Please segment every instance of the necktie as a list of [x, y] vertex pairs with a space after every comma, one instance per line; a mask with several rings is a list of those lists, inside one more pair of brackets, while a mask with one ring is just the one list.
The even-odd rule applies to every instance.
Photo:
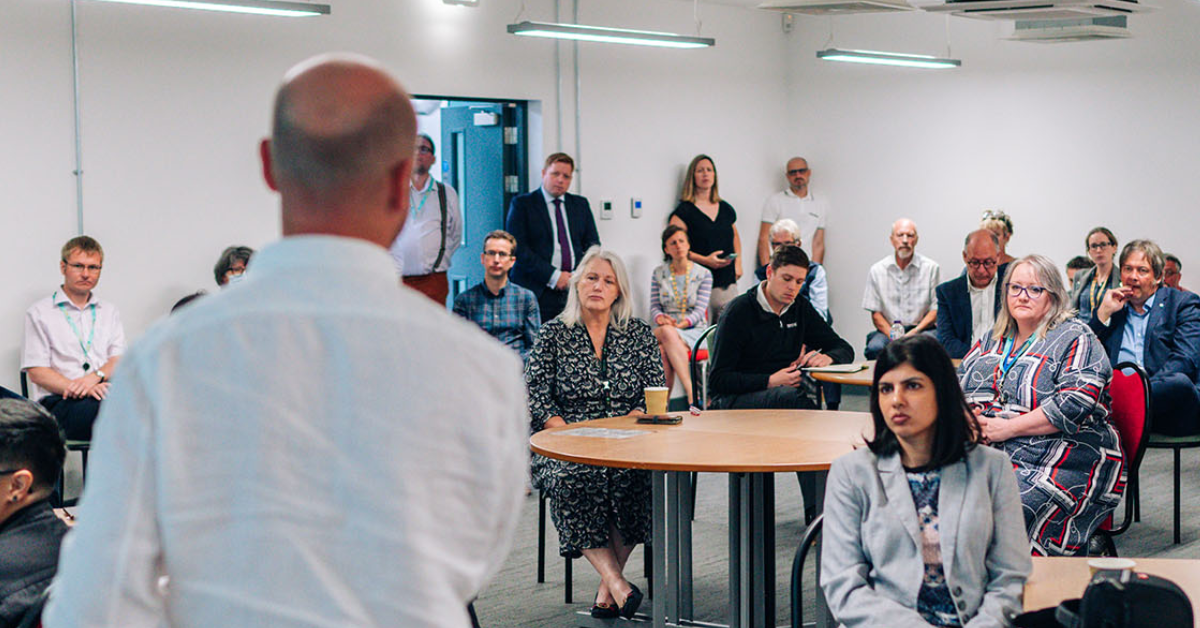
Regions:
[[573, 268], [570, 242], [566, 228], [566, 221], [563, 212], [561, 199], [557, 198], [553, 200], [556, 211], [556, 217], [557, 237], [561, 252], [560, 261], [560, 270], [566, 272], [570, 272]]

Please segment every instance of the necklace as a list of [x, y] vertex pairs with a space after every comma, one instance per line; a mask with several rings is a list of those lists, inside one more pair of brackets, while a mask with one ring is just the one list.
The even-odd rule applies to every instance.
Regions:
[[[683, 318], [687, 311], [688, 292], [687, 287], [687, 283], [692, 265], [690, 260], [686, 262], [685, 270], [682, 275], [676, 275], [668, 264], [668, 274], [670, 278], [671, 291], [680, 317]], [[680, 277], [682, 280], [682, 286], [678, 285]]]
[[[1102, 300], [1106, 285], [1108, 283], [1107, 279], [1102, 282], [1097, 272], [1093, 277], [1092, 289], [1090, 290], [1089, 300], [1091, 308], [1094, 312], [1098, 308], [1099, 302]], [[1111, 278], [1111, 269], [1109, 275]]]

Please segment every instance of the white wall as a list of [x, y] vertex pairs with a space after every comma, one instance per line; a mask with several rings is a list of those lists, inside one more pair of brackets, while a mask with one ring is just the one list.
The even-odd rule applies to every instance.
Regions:
[[[905, 215], [917, 221], [921, 238], [917, 250], [942, 263], [944, 281], [961, 272], [961, 240], [986, 208], [1004, 208], [1016, 222], [1010, 254], [1043, 253], [1062, 264], [1083, 251], [1084, 234], [1096, 224], [1111, 227], [1121, 242], [1148, 236], [1184, 261], [1184, 285], [1200, 288], [1200, 254], [1195, 247], [1200, 196], [1195, 182], [1200, 163], [1200, 40], [1200, 3], [1177, 0], [1154, 0], [1160, 11], [1130, 19], [1134, 40], [1047, 45], [1002, 41], [1010, 25], [952, 17], [950, 38], [954, 56], [963, 60], [961, 69], [937, 72], [822, 62], [814, 56], [830, 37], [826, 18], [799, 18], [789, 41], [789, 82], [797, 151], [810, 156], [815, 188], [827, 191], [836, 203], [827, 238], [833, 307], [838, 330], [861, 352], [870, 316], [859, 307], [868, 265], [892, 252], [886, 238], [892, 220]], [[944, 54], [946, 17], [916, 13], [834, 18], [834, 44], [838, 47]]]
[[[232, 242], [259, 247], [278, 236], [277, 204], [258, 176], [257, 142], [268, 130], [271, 95], [285, 69], [307, 56], [328, 50], [354, 50], [382, 59], [413, 93], [533, 100], [545, 123], [532, 131], [534, 159], [556, 149], [552, 42], [512, 37], [504, 31], [519, 9], [518, 1], [492, 0], [477, 8], [449, 7], [439, 0], [367, 1], [334, 0], [332, 16], [313, 19], [281, 19], [79, 2], [85, 180], [85, 231], [101, 240], [107, 255], [98, 293], [120, 306], [130, 336], [136, 339], [180, 297], [199, 288], [215, 289], [210, 270], [219, 252]], [[649, 269], [657, 261], [658, 235], [676, 198], [680, 172], [695, 152], [710, 152], [720, 168], [722, 190], [743, 213], [743, 232], [756, 228], [758, 203], [774, 182], [763, 154], [785, 127], [785, 40], [775, 16], [730, 6], [704, 6], [705, 33], [719, 39], [714, 50], [681, 51], [585, 44], [581, 46], [582, 110], [580, 172], [584, 195], [615, 200], [617, 219], [600, 222], [601, 239], [629, 260], [641, 309], [645, 308]], [[0, 248], [7, 263], [0, 265], [0, 281], [8, 295], [0, 312], [0, 384], [16, 388], [24, 308], [58, 285], [57, 248], [75, 233], [69, 6], [67, 0], [6, 0], [0, 27], [0, 84], [6, 86], [0, 104]], [[580, 22], [680, 32], [693, 30], [691, 4], [661, 0], [581, 0]], [[525, 19], [551, 20], [554, 4], [547, 0], [528, 0]], [[571, 108], [574, 79], [564, 45], [564, 105]], [[640, 221], [629, 218], [629, 196], [642, 196], [648, 209]], [[574, 152], [573, 110], [564, 119], [565, 149]], [[570, 2], [563, 2], [563, 20], [568, 19]]]

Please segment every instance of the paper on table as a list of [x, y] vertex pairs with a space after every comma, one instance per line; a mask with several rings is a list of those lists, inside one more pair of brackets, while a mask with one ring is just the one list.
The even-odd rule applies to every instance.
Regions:
[[855, 373], [867, 369], [868, 365], [859, 363], [861, 364], [848, 364], [832, 365], [821, 367], [806, 367], [802, 370], [809, 372], [842, 373]]
[[559, 433], [567, 435], [598, 438], [621, 439], [630, 438], [649, 433], [647, 430], [632, 430], [605, 428], [575, 428], [577, 429], [567, 430]]

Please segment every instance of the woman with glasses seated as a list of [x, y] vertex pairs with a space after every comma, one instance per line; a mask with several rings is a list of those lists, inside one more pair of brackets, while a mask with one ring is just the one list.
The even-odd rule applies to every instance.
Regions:
[[1071, 306], [1077, 309], [1079, 319], [1086, 323], [1090, 319], [1108, 291], [1120, 287], [1119, 272], [1115, 271], [1114, 259], [1117, 252], [1117, 237], [1106, 227], [1098, 226], [1089, 231], [1085, 239], [1086, 253], [1094, 264], [1093, 268], [1077, 271], [1070, 297]]
[[[655, 337], [647, 323], [633, 316], [628, 278], [623, 262], [614, 254], [593, 246], [579, 263], [569, 282], [567, 303], [561, 314], [543, 325], [526, 366], [532, 432], [592, 419], [644, 412], [644, 388], [664, 386], [664, 375]], [[591, 615], [598, 618], [633, 617], [642, 599], [642, 592], [625, 578], [622, 572], [633, 547], [648, 540], [651, 519], [650, 476], [645, 470], [608, 468], [551, 459], [535, 454], [532, 459], [533, 485], [548, 494], [552, 519], [558, 532], [561, 556], [573, 558], [583, 555], [602, 577]]]
[[706, 314], [712, 283], [712, 274], [708, 269], [689, 260], [690, 245], [687, 231], [677, 225], [669, 225], [662, 233], [662, 247], [666, 262], [653, 270], [650, 291], [650, 316], [662, 356], [667, 388], [672, 388], [674, 375], [678, 376], [689, 403], [693, 400], [688, 353], [705, 329]]
[[979, 443], [979, 428], [964, 400], [950, 358], [937, 341], [923, 334], [890, 342], [877, 359], [870, 395], [870, 410], [874, 420], [873, 438], [863, 447], [834, 461], [828, 473], [820, 580], [833, 617], [843, 626], [1005, 626], [1020, 609], [1023, 585], [1032, 567], [1017, 485], [1007, 456]]
[[1124, 486], [1123, 458], [1116, 432], [1109, 421], [1111, 366], [1101, 343], [1087, 326], [1073, 317], [1061, 275], [1051, 259], [1035, 254], [1011, 263], [1004, 278], [1005, 298], [991, 335], [978, 341], [960, 364], [959, 379], [967, 399], [979, 419], [982, 441], [1008, 453], [1015, 469], [1033, 552], [1039, 555], [1071, 555], [1086, 552], [1088, 539], [1119, 502]]
[[1000, 251], [998, 257], [998, 264], [1007, 264], [1017, 259], [1007, 253], [1006, 246], [1013, 234], [1013, 223], [1011, 217], [1001, 210], [984, 210], [979, 227], [992, 232], [998, 237]]
[[68, 526], [54, 514], [49, 499], [54, 491], [66, 454], [64, 440], [55, 418], [40, 406], [24, 399], [1, 399], [0, 404], [0, 627], [16, 626], [30, 607], [34, 606], [56, 573], [60, 546]]

